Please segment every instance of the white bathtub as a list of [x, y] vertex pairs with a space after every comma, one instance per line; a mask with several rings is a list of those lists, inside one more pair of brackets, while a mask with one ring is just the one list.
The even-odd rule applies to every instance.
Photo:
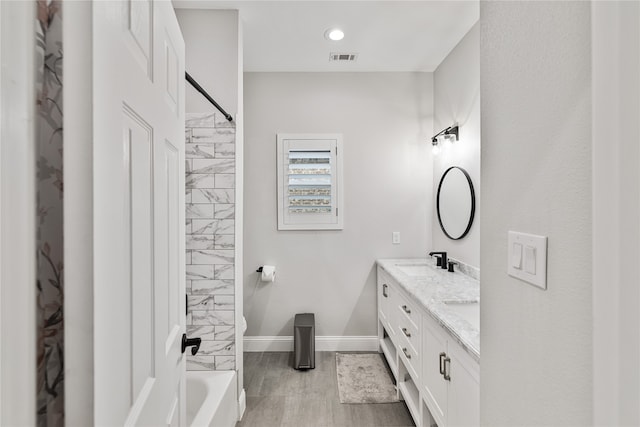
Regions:
[[187, 371], [186, 375], [187, 425], [193, 427], [234, 427], [238, 419], [236, 371]]

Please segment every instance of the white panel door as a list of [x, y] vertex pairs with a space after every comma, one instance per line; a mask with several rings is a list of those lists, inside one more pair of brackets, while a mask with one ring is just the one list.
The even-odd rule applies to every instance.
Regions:
[[184, 425], [184, 377], [185, 361], [181, 351], [181, 339], [185, 329], [184, 246], [184, 43], [170, 1], [98, 1], [93, 5], [93, 113], [94, 223], [94, 327], [95, 399], [94, 416], [96, 425]]

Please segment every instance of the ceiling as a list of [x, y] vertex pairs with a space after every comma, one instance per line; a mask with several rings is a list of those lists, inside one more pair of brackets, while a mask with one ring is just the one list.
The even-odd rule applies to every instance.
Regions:
[[[278, 1], [262, 0], [258, 1], [240, 0], [172, 0], [176, 8], [219, 9], [239, 9], [243, 26], [245, 71], [299, 72], [358, 71], [392, 72], [405, 71], [432, 72], [463, 37], [479, 18], [479, 0], [417, 1], [401, 1], [397, 0], [379, 1], [340, 1], [330, 0], [312, 1], [300, 0]], [[337, 42], [324, 39], [325, 30], [339, 26], [345, 33], [344, 39]], [[329, 61], [330, 53], [354, 53], [358, 55], [355, 62], [341, 62]]]

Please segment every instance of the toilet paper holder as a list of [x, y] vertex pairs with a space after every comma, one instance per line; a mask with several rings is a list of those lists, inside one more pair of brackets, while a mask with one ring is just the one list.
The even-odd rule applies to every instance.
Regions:
[[273, 266], [268, 265], [264, 265], [259, 267], [259, 268], [255, 271], [261, 275], [260, 280], [263, 282], [274, 282], [275, 280], [275, 267]]

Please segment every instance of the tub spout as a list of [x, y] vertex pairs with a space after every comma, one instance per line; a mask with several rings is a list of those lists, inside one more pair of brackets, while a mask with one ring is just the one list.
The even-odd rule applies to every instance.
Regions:
[[196, 355], [199, 350], [199, 348], [201, 344], [201, 338], [187, 338], [186, 334], [183, 333], [182, 340], [182, 353], [184, 353], [187, 347], [192, 347], [191, 349], [191, 353], [192, 355]]

